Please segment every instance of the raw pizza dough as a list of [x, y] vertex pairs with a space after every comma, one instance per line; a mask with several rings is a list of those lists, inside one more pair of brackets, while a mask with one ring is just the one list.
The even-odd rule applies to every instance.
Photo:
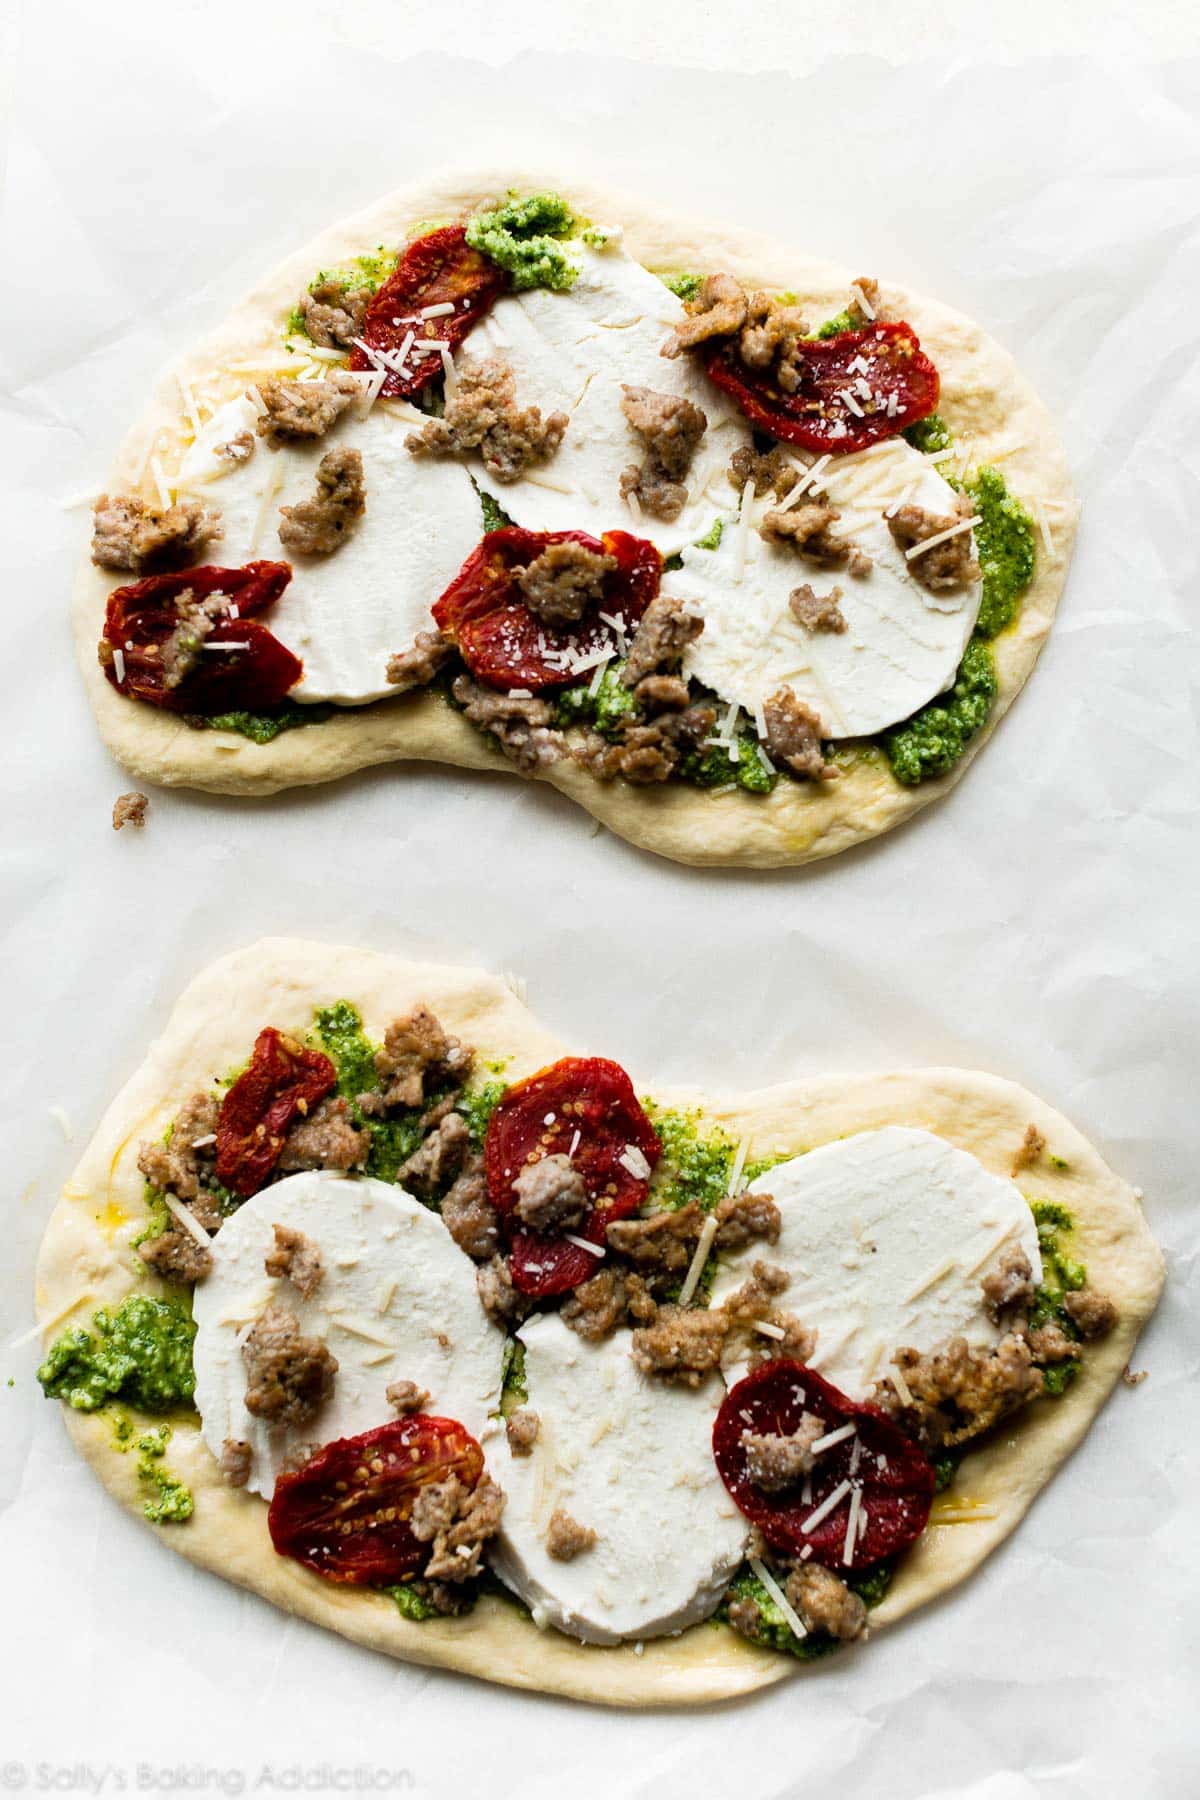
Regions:
[[[702, 1107], [708, 1121], [750, 1141], [750, 1156], [806, 1150], [846, 1134], [897, 1123], [927, 1128], [969, 1151], [995, 1173], [1007, 1175], [1028, 1124], [1036, 1124], [1067, 1168], [1058, 1172], [1044, 1158], [1025, 1185], [1068, 1206], [1078, 1219], [1072, 1247], [1087, 1265], [1090, 1281], [1118, 1304], [1121, 1322], [1109, 1338], [1088, 1348], [1080, 1375], [1061, 1399], [1038, 1402], [1013, 1429], [963, 1459], [952, 1497], [955, 1511], [978, 1504], [995, 1516], [955, 1525], [932, 1524], [902, 1563], [887, 1598], [871, 1615], [872, 1630], [891, 1625], [962, 1580], [1015, 1528], [1034, 1498], [1081, 1439], [1118, 1378], [1162, 1288], [1163, 1264], [1135, 1196], [1064, 1117], [1013, 1083], [980, 1073], [932, 1069], [868, 1076], [816, 1077], [739, 1096], [651, 1089], [664, 1105]], [[504, 1055], [509, 1079], [520, 1079], [566, 1051], [499, 980], [481, 972], [404, 961], [360, 950], [275, 938], [226, 957], [192, 982], [142, 1067], [110, 1107], [50, 1220], [39, 1259], [36, 1304], [46, 1334], [87, 1321], [94, 1308], [155, 1287], [129, 1242], [147, 1216], [135, 1157], [141, 1138], [158, 1135], [194, 1088], [239, 1062], [264, 1023], [304, 1034], [315, 1006], [347, 997], [361, 1010], [368, 1033], [380, 1037], [390, 1019], [422, 1000], [485, 1058]], [[783, 1679], [807, 1667], [707, 1622], [678, 1637], [610, 1648], [584, 1647], [552, 1631], [541, 1632], [506, 1602], [486, 1596], [466, 1618], [409, 1623], [386, 1597], [331, 1584], [271, 1549], [263, 1501], [223, 1484], [192, 1417], [175, 1424], [167, 1462], [193, 1490], [196, 1510], [189, 1523], [157, 1527], [164, 1545], [305, 1618], [408, 1661], [443, 1666], [510, 1685], [625, 1706], [716, 1702]], [[133, 1456], [119, 1452], [107, 1417], [62, 1409], [75, 1443], [113, 1495], [140, 1518], [143, 1501]]]
[[[649, 788], [601, 782], [566, 758], [538, 773], [615, 832], [640, 847], [694, 865], [786, 866], [823, 858], [890, 829], [945, 793], [961, 776], [1024, 684], [1049, 631], [1070, 559], [1078, 511], [1062, 445], [1049, 414], [1006, 351], [964, 315], [885, 281], [882, 303], [912, 324], [941, 374], [941, 410], [958, 439], [970, 438], [974, 465], [996, 458], [1016, 496], [1046, 504], [1053, 519], [1053, 551], [1039, 541], [1035, 578], [1023, 600], [1018, 624], [994, 642], [999, 689], [988, 721], [950, 774], [911, 789], [898, 785], [881, 755], [863, 755], [834, 782], [817, 785], [782, 777], [770, 797], [708, 793], [674, 781]], [[455, 218], [495, 203], [510, 186], [525, 193], [554, 187], [587, 217], [623, 227], [625, 249], [654, 271], [726, 270], [750, 284], [793, 288], [811, 318], [839, 313], [855, 275], [743, 228], [676, 219], [633, 198], [568, 178], [561, 170], [454, 174], [396, 191], [291, 256], [242, 302], [230, 319], [162, 378], [146, 418], [126, 438], [108, 482], [110, 492], [130, 489], [155, 441], [177, 446], [184, 421], [178, 377], [200, 383], [219, 367], [280, 356], [283, 320], [316, 273], [381, 244], [396, 245], [417, 222]], [[227, 794], [261, 794], [334, 779], [373, 764], [416, 758], [514, 775], [513, 765], [435, 694], [415, 693], [360, 713], [352, 709], [259, 745], [229, 733], [193, 730], [168, 714], [120, 696], [103, 677], [96, 655], [106, 596], [126, 578], [101, 571], [85, 556], [75, 586], [73, 612], [77, 653], [102, 736], [112, 753], [139, 779]]]

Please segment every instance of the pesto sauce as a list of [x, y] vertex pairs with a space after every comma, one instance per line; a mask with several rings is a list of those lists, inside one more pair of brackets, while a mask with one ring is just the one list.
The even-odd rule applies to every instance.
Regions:
[[[1065, 1292], [1078, 1290], [1085, 1286], [1087, 1277], [1086, 1267], [1068, 1255], [1061, 1245], [1060, 1233], [1073, 1231], [1075, 1221], [1068, 1209], [1057, 1202], [1037, 1200], [1030, 1203], [1035, 1222], [1042, 1261], [1042, 1282], [1035, 1292], [1028, 1318], [1030, 1330], [1054, 1322], [1072, 1342], [1080, 1342], [1080, 1334], [1063, 1303]], [[1052, 1397], [1061, 1396], [1081, 1370], [1081, 1357], [1074, 1357], [1042, 1368], [1045, 1392]]]
[[483, 517], [485, 535], [511, 527], [514, 523], [494, 498], [487, 492], [477, 489]]
[[572, 287], [580, 272], [576, 264], [569, 258], [558, 240], [571, 236], [582, 224], [562, 197], [548, 191], [521, 199], [512, 191], [504, 204], [495, 210], [478, 214], [467, 222], [466, 242], [510, 274], [513, 291], [543, 288], [563, 293]]
[[695, 299], [705, 278], [703, 275], [694, 273], [664, 273], [656, 271], [658, 277], [673, 294], [686, 304]]
[[[720, 1621], [727, 1622], [730, 1602], [742, 1599], [753, 1600], [759, 1609], [759, 1625], [751, 1640], [806, 1661], [816, 1660], [840, 1648], [840, 1641], [826, 1634], [811, 1632], [804, 1639], [797, 1638], [770, 1594], [748, 1567], [744, 1567], [731, 1584], [714, 1616]], [[861, 1598], [869, 1609], [878, 1605], [890, 1587], [895, 1565], [886, 1560], [865, 1574], [845, 1576], [847, 1586]]]
[[118, 1398], [142, 1411], [158, 1414], [192, 1402], [195, 1384], [192, 1355], [196, 1327], [180, 1301], [136, 1294], [128, 1297], [115, 1312], [103, 1307], [95, 1313], [90, 1329], [76, 1328], [61, 1333], [36, 1373], [47, 1397], [59, 1398], [76, 1410], [94, 1412], [111, 1399]]
[[[706, 1212], [713, 1210], [728, 1191], [740, 1144], [719, 1126], [703, 1126], [700, 1112], [683, 1112], [658, 1106], [651, 1098], [644, 1098], [642, 1103], [664, 1148], [651, 1182], [651, 1196], [658, 1208], [676, 1210], [693, 1200]], [[742, 1175], [748, 1183], [787, 1158], [788, 1153], [745, 1163]]]
[[409, 1583], [403, 1583], [382, 1588], [380, 1591], [391, 1598], [404, 1618], [413, 1622], [424, 1622], [439, 1615], [436, 1607]]
[[[381, 245], [373, 252], [368, 252], [350, 259], [347, 263], [319, 271], [307, 287], [310, 294], [327, 282], [334, 282], [345, 292], [365, 288], [374, 294], [395, 269], [397, 258], [396, 253]], [[309, 336], [302, 310], [298, 306], [288, 314], [285, 323], [285, 336]]]
[[526, 1346], [518, 1337], [507, 1337], [502, 1356], [502, 1380], [501, 1409], [503, 1413], [511, 1409], [504, 1404], [510, 1400], [519, 1405], [526, 1404], [529, 1398], [526, 1374]]
[[608, 664], [593, 692], [593, 679], [561, 689], [554, 699], [553, 726], [564, 730], [576, 725], [589, 725], [606, 737], [613, 739], [619, 736], [624, 725], [637, 710], [632, 690], [626, 687], [621, 680], [623, 661]]
[[951, 692], [920, 709], [905, 722], [883, 733], [880, 741], [896, 781], [909, 787], [947, 773], [961, 758], [967, 745], [987, 720], [998, 686], [993, 655], [986, 642], [973, 637], [968, 644]]
[[162, 1459], [171, 1436], [170, 1427], [164, 1425], [137, 1438], [134, 1447], [138, 1452], [137, 1469], [139, 1480], [153, 1490], [153, 1495], [143, 1503], [143, 1514], [151, 1523], [185, 1523], [194, 1513], [194, 1497], [187, 1485], [162, 1466]]
[[187, 716], [187, 723], [195, 729], [222, 730], [239, 734], [259, 744], [266, 744], [285, 731], [324, 721], [335, 711], [333, 705], [320, 703], [305, 705], [284, 701], [280, 706], [265, 712], [238, 710], [211, 716]]

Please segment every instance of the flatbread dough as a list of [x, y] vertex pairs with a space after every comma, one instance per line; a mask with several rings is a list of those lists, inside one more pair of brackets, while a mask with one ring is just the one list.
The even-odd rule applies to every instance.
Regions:
[[[968, 1524], [932, 1524], [902, 1564], [884, 1603], [870, 1615], [873, 1629], [891, 1625], [965, 1578], [1014, 1529], [1034, 1498], [1082, 1437], [1120, 1375], [1161, 1290], [1164, 1266], [1135, 1196], [1067, 1120], [1018, 1086], [983, 1073], [933, 1069], [870, 1076], [816, 1077], [739, 1096], [653, 1089], [668, 1106], [702, 1106], [708, 1121], [750, 1141], [750, 1155], [800, 1151], [854, 1132], [902, 1122], [939, 1133], [1005, 1176], [1030, 1122], [1068, 1167], [1058, 1171], [1044, 1158], [1025, 1185], [1070, 1207], [1078, 1222], [1073, 1245], [1096, 1287], [1116, 1301], [1121, 1321], [1110, 1337], [1088, 1349], [1080, 1375], [1062, 1398], [1034, 1405], [1015, 1429], [964, 1458], [952, 1495], [955, 1510], [974, 1503], [987, 1512]], [[561, 1055], [567, 1048], [540, 1024], [500, 980], [477, 971], [408, 962], [361, 950], [275, 938], [216, 962], [189, 986], [144, 1064], [109, 1108], [51, 1218], [38, 1262], [37, 1314], [48, 1336], [152, 1282], [129, 1243], [146, 1218], [136, 1150], [142, 1137], [158, 1135], [194, 1088], [240, 1060], [264, 1023], [303, 1034], [317, 1005], [350, 998], [376, 1037], [397, 1014], [424, 1000], [484, 1057], [507, 1056], [506, 1075], [516, 1080]], [[679, 1637], [611, 1648], [584, 1647], [552, 1631], [543, 1633], [506, 1602], [486, 1597], [466, 1618], [410, 1623], [387, 1598], [329, 1583], [271, 1549], [263, 1501], [224, 1485], [193, 1419], [176, 1423], [167, 1461], [194, 1491], [196, 1512], [187, 1524], [157, 1527], [164, 1545], [306, 1619], [405, 1660], [442, 1666], [515, 1686], [625, 1706], [714, 1702], [802, 1673], [807, 1665], [754, 1646], [726, 1628], [704, 1623]], [[62, 1409], [67, 1429], [110, 1492], [139, 1517], [143, 1501], [133, 1455], [120, 1453], [108, 1418]]]
[[[898, 785], [881, 756], [863, 756], [835, 782], [819, 784], [782, 779], [769, 797], [707, 793], [674, 781], [650, 789], [603, 782], [565, 758], [538, 774], [631, 843], [682, 862], [700, 865], [785, 866], [827, 857], [896, 826], [945, 792], [960, 778], [1028, 678], [1050, 627], [1069, 563], [1078, 511], [1061, 442], [1048, 413], [1007, 352], [969, 319], [943, 305], [884, 282], [883, 302], [913, 325], [941, 373], [943, 414], [979, 464], [996, 458], [1015, 494], [1049, 507], [1054, 548], [1039, 543], [1036, 576], [1024, 598], [1019, 623], [994, 643], [1000, 687], [988, 722], [950, 774], [912, 789]], [[319, 268], [337, 266], [365, 249], [398, 242], [417, 222], [458, 217], [495, 202], [510, 186], [526, 192], [554, 187], [596, 222], [621, 224], [627, 250], [655, 271], [727, 270], [749, 284], [789, 287], [814, 319], [835, 315], [845, 305], [852, 273], [740, 227], [699, 223], [650, 209], [644, 201], [573, 180], [563, 169], [452, 174], [398, 191], [331, 230], [283, 263], [246, 298], [227, 321], [162, 378], [146, 418], [125, 439], [109, 481], [111, 491], [129, 489], [156, 440], [177, 441], [183, 422], [179, 378], [196, 383], [231, 364], [279, 357], [283, 319]], [[262, 794], [337, 778], [376, 763], [416, 758], [513, 775], [513, 766], [436, 694], [418, 693], [282, 734], [265, 746], [222, 732], [195, 731], [168, 714], [121, 697], [104, 678], [95, 656], [107, 593], [122, 580], [94, 567], [86, 553], [73, 592], [74, 634], [83, 675], [103, 738], [114, 755], [139, 779], [230, 794]]]

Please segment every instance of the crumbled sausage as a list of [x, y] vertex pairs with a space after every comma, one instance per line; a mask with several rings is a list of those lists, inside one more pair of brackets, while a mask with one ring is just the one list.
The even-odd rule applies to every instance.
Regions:
[[247, 1373], [245, 1404], [252, 1416], [288, 1426], [300, 1426], [309, 1422], [332, 1393], [338, 1362], [319, 1339], [303, 1336], [296, 1315], [281, 1307], [269, 1304], [257, 1320], [241, 1346]]
[[476, 1157], [459, 1174], [441, 1203], [441, 1217], [453, 1240], [463, 1252], [477, 1262], [486, 1262], [496, 1253], [499, 1242], [499, 1223], [498, 1214], [488, 1198], [486, 1182], [481, 1158]]
[[[856, 326], [860, 327], [881, 317], [881, 300], [879, 284], [873, 277], [861, 276], [852, 285], [852, 289], [858, 289], [857, 293], [852, 293], [848, 310]], [[862, 303], [862, 299], [866, 301], [866, 307]]]
[[[784, 1270], [760, 1260], [753, 1263], [751, 1277], [726, 1299], [721, 1310], [726, 1314], [728, 1332], [744, 1335], [749, 1346], [750, 1366], [779, 1357], [790, 1357], [807, 1362], [816, 1347], [816, 1334], [792, 1314], [776, 1305], [777, 1298], [789, 1285], [789, 1277]], [[757, 1330], [757, 1326], [764, 1323], [772, 1329], [769, 1335]]]
[[849, 1640], [859, 1637], [865, 1630], [867, 1614], [865, 1603], [834, 1572], [815, 1562], [806, 1562], [796, 1566], [788, 1576], [785, 1585], [786, 1597], [799, 1615], [807, 1630], [828, 1635], [840, 1640]]
[[1133, 1371], [1128, 1364], [1123, 1369], [1121, 1379], [1123, 1384], [1132, 1388], [1139, 1386], [1148, 1379], [1149, 1371], [1145, 1370]]
[[1011, 1173], [1014, 1177], [1035, 1163], [1046, 1149], [1047, 1140], [1034, 1124], [1029, 1123], [1021, 1143], [1013, 1159]]
[[594, 1342], [604, 1339], [627, 1318], [627, 1296], [626, 1283], [621, 1271], [611, 1266], [606, 1266], [576, 1286], [561, 1308], [560, 1315], [563, 1322], [585, 1341]]
[[604, 601], [606, 578], [618, 567], [616, 557], [591, 551], [584, 545], [568, 541], [550, 545], [518, 572], [517, 583], [524, 602], [537, 617], [552, 628], [567, 628], [579, 622], [587, 611]]
[[962, 511], [950, 514], [938, 514], [910, 502], [902, 506], [886, 520], [894, 543], [906, 554], [907, 567], [916, 580], [932, 592], [950, 590], [980, 579], [980, 567], [973, 554], [971, 530], [964, 530], [908, 561], [906, 552], [927, 540], [962, 523], [965, 516]]
[[112, 810], [112, 828], [118, 831], [127, 823], [139, 828], [143, 827], [149, 802], [147, 796], [140, 792], [134, 791], [120, 795], [114, 803]]
[[694, 299], [686, 305], [684, 318], [676, 326], [662, 347], [664, 357], [673, 358], [711, 338], [731, 335], [741, 329], [747, 318], [747, 298], [739, 283], [732, 277], [722, 272], [705, 277]]
[[501, 751], [524, 773], [531, 773], [557, 760], [564, 748], [562, 732], [550, 729], [552, 709], [542, 698], [507, 694], [485, 687], [464, 674], [455, 679], [452, 692], [469, 722], [492, 735]]
[[455, 646], [438, 631], [422, 631], [417, 633], [414, 643], [408, 650], [396, 653], [389, 658], [386, 669], [387, 682], [401, 692], [406, 692], [428, 685], [453, 654]]
[[784, 687], [768, 698], [763, 705], [763, 715], [767, 730], [766, 749], [775, 761], [784, 763], [799, 777], [822, 781], [836, 779], [838, 771], [834, 764], [826, 762], [822, 750], [821, 719], [788, 688]]
[[803, 584], [790, 592], [788, 604], [792, 616], [802, 628], [811, 632], [841, 634], [847, 632], [848, 626], [839, 604], [842, 596], [841, 588], [834, 586], [827, 595], [817, 596], [810, 584]]
[[236, 464], [246, 463], [254, 452], [256, 442], [255, 437], [250, 431], [244, 430], [237, 433], [224, 443], [215, 446], [212, 453], [216, 458]]
[[213, 1264], [211, 1252], [188, 1231], [180, 1227], [171, 1227], [154, 1237], [144, 1240], [138, 1247], [140, 1257], [155, 1273], [165, 1280], [186, 1284], [195, 1283], [204, 1279], [211, 1271]]
[[427, 1483], [418, 1489], [411, 1516], [412, 1530], [419, 1540], [433, 1545], [424, 1573], [426, 1579], [460, 1583], [479, 1575], [484, 1546], [498, 1531], [504, 1504], [504, 1493], [492, 1479], [485, 1475], [471, 1489], [452, 1474], [441, 1483]]
[[644, 1374], [657, 1376], [693, 1388], [698, 1387], [708, 1374], [719, 1367], [729, 1328], [729, 1317], [721, 1310], [686, 1309], [671, 1305], [660, 1309], [654, 1323], [632, 1331], [631, 1354], [636, 1367]]
[[201, 1091], [191, 1097], [177, 1113], [169, 1141], [142, 1142], [138, 1156], [138, 1169], [151, 1186], [190, 1204], [199, 1222], [208, 1230], [216, 1229], [222, 1219], [214, 1195], [206, 1194], [202, 1185], [213, 1173], [216, 1131], [220, 1109], [218, 1101], [209, 1093]]
[[620, 492], [623, 500], [635, 495], [642, 508], [653, 517], [669, 522], [677, 519], [687, 502], [685, 479], [708, 422], [704, 411], [685, 397], [627, 385], [623, 386], [622, 413], [643, 444], [645, 453], [641, 464], [628, 466], [620, 476]]
[[562, 1508], [556, 1508], [551, 1515], [548, 1526], [546, 1540], [547, 1553], [555, 1560], [564, 1562], [571, 1561], [594, 1546], [597, 1541], [597, 1533], [589, 1527], [582, 1525]]
[[461, 1585], [456, 1586], [444, 1581], [429, 1581], [422, 1577], [408, 1579], [405, 1585], [412, 1593], [432, 1606], [436, 1613], [443, 1616], [458, 1616], [470, 1611], [475, 1604], [475, 1596], [472, 1590]]
[[513, 1284], [509, 1262], [498, 1253], [476, 1270], [476, 1283], [478, 1296], [487, 1314], [495, 1323], [505, 1326], [522, 1320], [528, 1313], [531, 1303]]
[[620, 777], [633, 784], [640, 785], [664, 781], [674, 773], [687, 753], [696, 748], [711, 734], [716, 722], [715, 708], [697, 704], [677, 713], [663, 713], [643, 724], [627, 725], [617, 743], [611, 743], [594, 733], [576, 753], [577, 760], [600, 779], [608, 780]]
[[443, 416], [428, 419], [418, 431], [409, 434], [405, 444], [412, 455], [451, 455], [478, 449], [488, 472], [499, 482], [516, 481], [529, 468], [546, 461], [556, 452], [569, 423], [568, 414], [554, 411], [544, 420], [537, 405], [521, 410], [515, 399], [515, 378], [511, 368], [498, 359], [462, 359], [454, 389], [447, 397]]
[[690, 696], [688, 684], [680, 676], [662, 674], [648, 675], [640, 680], [634, 690], [634, 695], [643, 719], [651, 719], [664, 712], [680, 712], [688, 707]]
[[750, 1481], [768, 1493], [779, 1493], [813, 1469], [815, 1462], [811, 1447], [825, 1434], [825, 1423], [816, 1415], [805, 1411], [795, 1432], [790, 1434], [743, 1432], [740, 1441], [746, 1453], [746, 1471]]
[[1012, 1313], [1027, 1305], [1034, 1295], [1034, 1284], [1031, 1264], [1023, 1249], [1014, 1244], [1005, 1250], [996, 1268], [982, 1280], [982, 1292], [990, 1315], [997, 1323], [1005, 1313]]
[[354, 1125], [347, 1102], [338, 1096], [328, 1096], [318, 1104], [308, 1116], [297, 1119], [286, 1135], [277, 1166], [283, 1172], [314, 1169], [348, 1170], [363, 1167], [370, 1149], [371, 1141], [369, 1132]]
[[1079, 1353], [1079, 1344], [1067, 1335], [1056, 1320], [1051, 1320], [1038, 1327], [1026, 1331], [1024, 1335], [1032, 1356], [1038, 1364], [1055, 1364], [1071, 1359]]
[[743, 1597], [730, 1602], [726, 1616], [730, 1626], [741, 1635], [753, 1640], [759, 1636], [761, 1620], [761, 1610], [756, 1601], [748, 1597]]
[[417, 1150], [398, 1168], [396, 1180], [422, 1197], [431, 1197], [448, 1180], [457, 1175], [470, 1151], [471, 1143], [469, 1128], [461, 1114], [451, 1111], [424, 1140]]
[[204, 644], [216, 624], [228, 615], [229, 597], [218, 590], [198, 599], [190, 588], [184, 590], [174, 601], [175, 626], [156, 651], [166, 689], [176, 688], [200, 661]]
[[346, 409], [362, 395], [363, 390], [354, 375], [344, 370], [335, 370], [320, 380], [270, 379], [259, 382], [256, 389], [264, 410], [257, 417], [256, 432], [273, 448], [286, 441], [322, 438]]
[[834, 508], [816, 501], [807, 500], [789, 510], [773, 509], [765, 514], [758, 531], [767, 543], [793, 549], [806, 560], [823, 567], [847, 567], [852, 576], [868, 574], [872, 566], [870, 558], [850, 540], [830, 530], [841, 516]]
[[386, 1400], [397, 1414], [404, 1415], [419, 1413], [429, 1404], [430, 1393], [414, 1381], [407, 1379], [400, 1379], [389, 1384], [386, 1389]]
[[457, 1039], [448, 1035], [435, 1015], [422, 1005], [388, 1025], [382, 1048], [375, 1054], [374, 1065], [383, 1086], [382, 1098], [385, 1108], [413, 1108], [421, 1105], [426, 1097], [426, 1082], [445, 1081], [459, 1087], [469, 1074], [473, 1061], [473, 1052]]
[[154, 509], [135, 496], [111, 496], [104, 494], [95, 503], [91, 558], [101, 568], [139, 572], [156, 567], [180, 566], [194, 561], [205, 545], [223, 536], [219, 512], [194, 500], [184, 499], [164, 509]]
[[324, 348], [349, 349], [356, 338], [361, 336], [366, 312], [372, 296], [371, 288], [365, 287], [353, 288], [334, 277], [327, 277], [301, 297], [298, 308], [308, 335], [314, 343]]
[[515, 1410], [506, 1420], [506, 1435], [509, 1448], [514, 1456], [526, 1457], [531, 1453], [540, 1431], [540, 1416], [534, 1411], [524, 1406]]
[[329, 555], [343, 543], [353, 525], [364, 513], [366, 504], [362, 457], [358, 449], [340, 446], [323, 454], [316, 470], [316, 492], [312, 497], [295, 505], [280, 508], [283, 520], [278, 533], [282, 546], [291, 553], [305, 555]]
[[265, 1258], [265, 1272], [272, 1277], [289, 1280], [303, 1298], [311, 1298], [324, 1280], [325, 1270], [320, 1250], [316, 1243], [304, 1233], [291, 1227], [273, 1223], [274, 1245]]
[[[783, 375], [790, 366], [790, 355], [798, 340], [808, 337], [809, 324], [800, 308], [783, 302], [765, 291], [752, 293], [747, 302], [747, 316], [739, 336], [738, 353], [743, 365], [754, 370], [770, 370], [778, 360]], [[794, 391], [794, 385], [784, 391]]]
[[613, 1221], [607, 1228], [606, 1237], [609, 1247], [628, 1261], [643, 1275], [664, 1276], [683, 1275], [689, 1268], [703, 1224], [703, 1213], [692, 1201], [680, 1209], [660, 1211], [644, 1218], [632, 1218]]
[[1064, 1309], [1084, 1340], [1094, 1340], [1107, 1335], [1113, 1330], [1118, 1320], [1117, 1309], [1112, 1301], [1089, 1287], [1065, 1293], [1062, 1302]]
[[664, 673], [673, 674], [678, 672], [685, 648], [704, 630], [703, 618], [687, 609], [680, 599], [660, 594], [650, 602], [637, 627], [622, 675], [625, 687], [634, 688], [647, 676]]
[[243, 1440], [226, 1438], [223, 1442], [218, 1464], [221, 1477], [229, 1486], [237, 1488], [245, 1486], [251, 1473], [253, 1454], [251, 1445]]
[[914, 1404], [902, 1401], [890, 1376], [879, 1386], [878, 1404], [928, 1450], [951, 1446], [974, 1438], [1042, 1392], [1043, 1382], [1032, 1361], [1031, 1348], [1024, 1338], [1009, 1333], [994, 1349], [974, 1349], [962, 1337], [952, 1340], [944, 1349], [928, 1355], [904, 1347], [894, 1359]]
[[752, 481], [754, 494], [759, 496], [773, 490], [777, 498], [783, 499], [791, 492], [799, 478], [798, 470], [781, 446], [775, 445], [767, 452], [760, 452], [751, 445], [745, 445], [733, 453], [728, 468], [729, 480], [740, 495], [747, 481]]
[[776, 1242], [780, 1234], [782, 1221], [778, 1206], [770, 1195], [745, 1192], [738, 1195], [727, 1195], [718, 1204], [716, 1214], [719, 1224], [713, 1247], [723, 1251], [739, 1250], [752, 1241], [761, 1240]]
[[577, 1229], [583, 1222], [590, 1208], [588, 1193], [582, 1177], [565, 1154], [552, 1154], [526, 1165], [513, 1182], [516, 1216], [529, 1228], [541, 1233], [559, 1233]]

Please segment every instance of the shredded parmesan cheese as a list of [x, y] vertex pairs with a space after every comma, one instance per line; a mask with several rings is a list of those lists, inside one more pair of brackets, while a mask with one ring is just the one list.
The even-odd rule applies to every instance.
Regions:
[[597, 1258], [601, 1259], [605, 1256], [606, 1252], [604, 1247], [593, 1243], [583, 1237], [570, 1233], [564, 1234], [566, 1240]]
[[912, 1407], [914, 1403], [913, 1396], [898, 1365], [893, 1362], [889, 1367], [888, 1372], [894, 1388], [902, 1404], [906, 1407]]
[[175, 1219], [193, 1238], [197, 1243], [206, 1248], [212, 1246], [212, 1237], [194, 1216], [192, 1212], [175, 1196], [169, 1193], [164, 1193], [163, 1197], [165, 1205]]
[[810, 1447], [812, 1456], [819, 1455], [852, 1436], [856, 1436], [857, 1428], [855, 1422], [850, 1422], [817, 1439]]
[[858, 1535], [859, 1516], [862, 1500], [862, 1490], [856, 1484], [852, 1489], [845, 1537], [843, 1546], [842, 1559], [844, 1565], [852, 1566]]
[[763, 1335], [779, 1341], [784, 1341], [786, 1337], [786, 1331], [778, 1325], [765, 1320], [755, 1320], [753, 1324], [753, 1329]]
[[678, 1304], [685, 1308], [693, 1297], [718, 1230], [718, 1220], [714, 1214], [709, 1214], [704, 1221], [692, 1260], [680, 1290]]
[[847, 1478], [836, 1488], [826, 1498], [801, 1524], [801, 1531], [807, 1535], [832, 1514], [852, 1490], [852, 1483]]
[[975, 515], [935, 534], [906, 550], [905, 555], [908, 563], [929, 550], [963, 533], [971, 530], [982, 522], [982, 515]]
[[789, 1628], [799, 1640], [807, 1636], [806, 1628], [786, 1597], [784, 1592], [761, 1559], [754, 1557], [749, 1559], [749, 1566], [754, 1574], [782, 1614]]

